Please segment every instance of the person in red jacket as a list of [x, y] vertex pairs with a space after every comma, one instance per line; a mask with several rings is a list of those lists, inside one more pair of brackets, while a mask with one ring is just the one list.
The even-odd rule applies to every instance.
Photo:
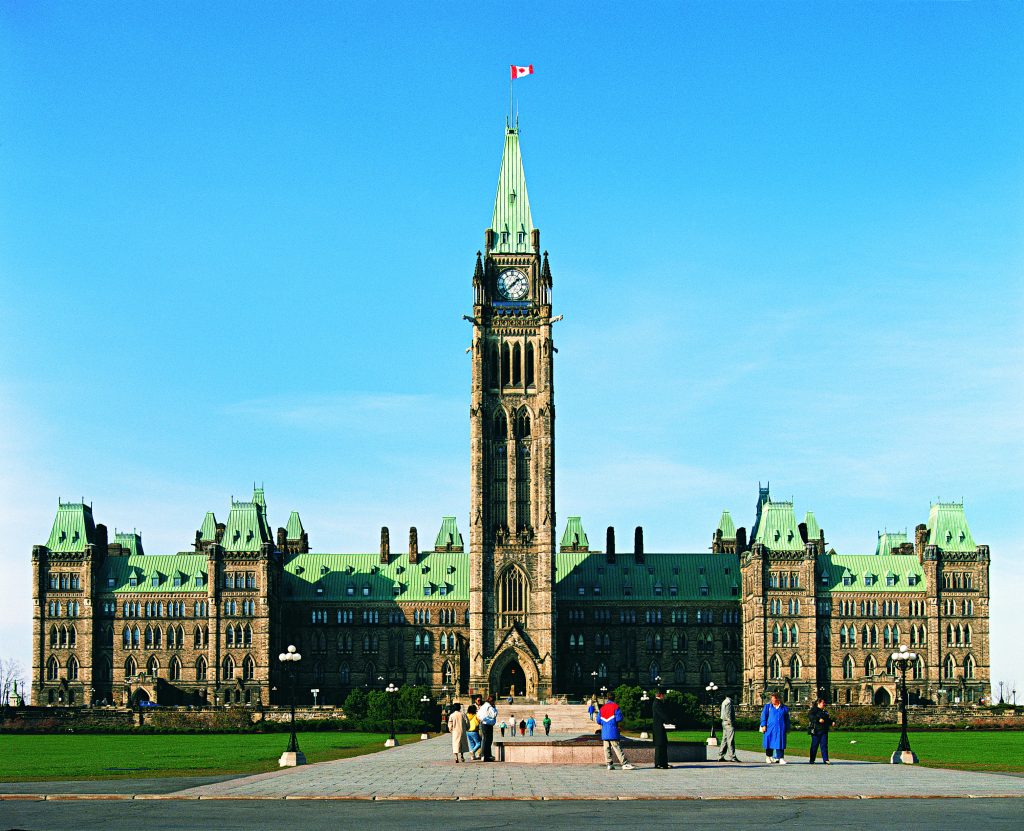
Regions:
[[620, 737], [619, 724], [623, 717], [621, 710], [609, 694], [606, 702], [598, 711], [596, 721], [601, 727], [601, 732], [607, 766], [608, 770], [614, 770], [613, 750], [618, 759], [623, 770], [631, 770], [635, 767], [629, 763], [620, 745]]

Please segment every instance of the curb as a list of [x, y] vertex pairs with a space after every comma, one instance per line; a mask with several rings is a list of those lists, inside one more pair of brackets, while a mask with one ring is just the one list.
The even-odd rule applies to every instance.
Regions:
[[780, 796], [750, 795], [707, 796], [693, 795], [631, 795], [625, 796], [587, 795], [495, 796], [341, 795], [196, 795], [184, 796], [172, 794], [0, 794], [0, 801], [23, 801], [32, 802], [55, 801], [203, 801], [226, 802], [249, 801], [373, 801], [388, 802], [411, 801], [435, 802], [522, 801], [699, 801], [716, 802], [741, 801], [833, 801], [894, 799], [898, 800], [951, 799], [1024, 799], [1024, 794], [1015, 793], [918, 795], [869, 794], [839, 795], [804, 794]]

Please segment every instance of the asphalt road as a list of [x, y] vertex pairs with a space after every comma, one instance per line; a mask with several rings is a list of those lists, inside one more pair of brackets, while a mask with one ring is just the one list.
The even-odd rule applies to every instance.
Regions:
[[351, 827], [358, 823], [378, 831], [442, 828], [448, 831], [463, 829], [582, 828], [615, 831], [641, 826], [647, 831], [654, 829], [762, 829], [779, 824], [799, 823], [804, 827], [841, 827], [846, 831], [873, 831], [887, 827], [942, 829], [969, 827], [1020, 830], [1024, 811], [1024, 799], [922, 799], [665, 802], [520, 801], [440, 802], [408, 801], [382, 802], [342, 802], [285, 800], [212, 802], [206, 801], [0, 802], [0, 828], [27, 831], [53, 831], [127, 828], [167, 831], [214, 827], [220, 831], [252, 831], [256, 829]]

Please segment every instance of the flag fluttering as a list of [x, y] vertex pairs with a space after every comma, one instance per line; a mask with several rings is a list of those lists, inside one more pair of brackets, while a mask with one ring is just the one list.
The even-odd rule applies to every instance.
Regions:
[[511, 79], [514, 80], [534, 73], [534, 69], [532, 64], [524, 66], [511, 65]]

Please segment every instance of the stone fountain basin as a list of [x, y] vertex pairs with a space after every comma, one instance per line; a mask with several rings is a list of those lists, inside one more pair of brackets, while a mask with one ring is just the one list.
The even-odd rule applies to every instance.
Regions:
[[[501, 762], [532, 764], [586, 765], [605, 764], [604, 747], [598, 735], [582, 735], [574, 738], [549, 739], [525, 738], [495, 740], [494, 745], [496, 759]], [[668, 742], [668, 762], [703, 762], [707, 760], [706, 744], [702, 742]], [[632, 764], [654, 764], [654, 749], [652, 741], [624, 737], [620, 742], [623, 751]]]

